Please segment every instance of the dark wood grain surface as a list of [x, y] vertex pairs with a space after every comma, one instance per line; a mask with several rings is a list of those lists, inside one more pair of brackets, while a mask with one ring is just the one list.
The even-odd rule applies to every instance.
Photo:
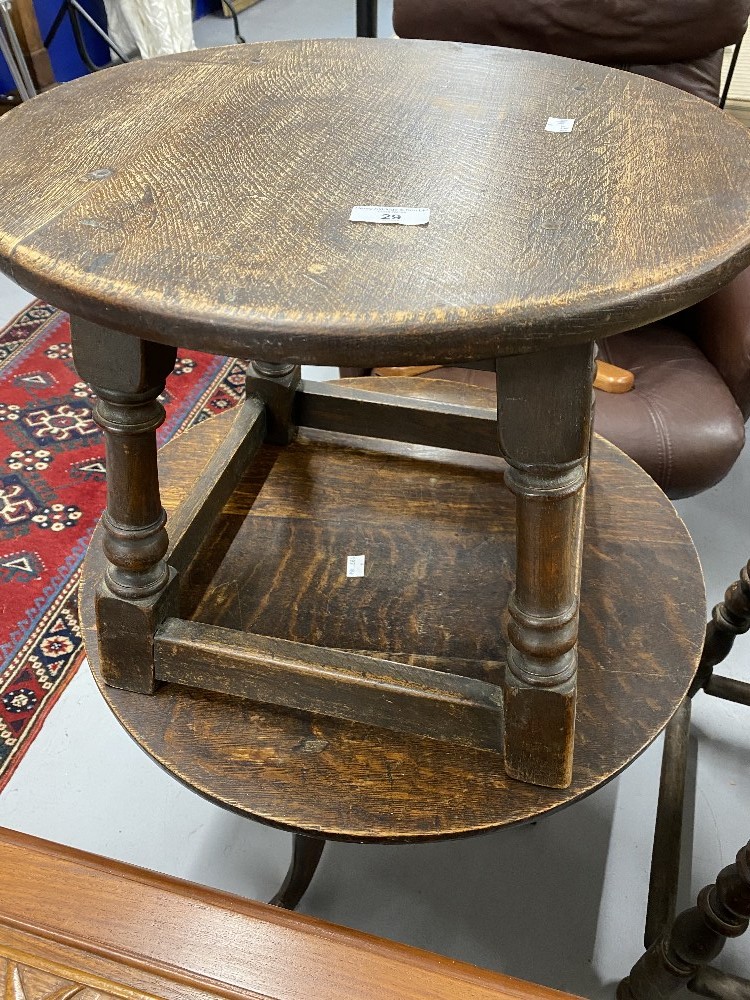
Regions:
[[[406, 364], [490, 357], [550, 341], [591, 339], [654, 320], [706, 296], [750, 261], [750, 134], [708, 103], [643, 77], [542, 54], [439, 42], [351, 39], [269, 43], [205, 50], [121, 66], [62, 86], [4, 117], [0, 124], [0, 267], [33, 292], [89, 320], [156, 340], [237, 356], [360, 365]], [[433, 217], [426, 228], [349, 223], [350, 209], [360, 204], [429, 207]], [[548, 117], [576, 119], [570, 135], [545, 131]]]
[[[578, 724], [571, 786], [564, 790], [534, 787], [506, 777], [501, 754], [166, 685], [152, 698], [101, 686], [93, 620], [93, 593], [103, 564], [98, 545], [93, 545], [85, 569], [80, 609], [91, 665], [111, 709], [139, 744], [173, 775], [204, 796], [248, 816], [294, 830], [347, 839], [401, 841], [464, 835], [521, 821], [575, 801], [620, 771], [657, 736], [684, 696], [695, 671], [704, 631], [705, 599], [699, 562], [687, 531], [667, 499], [642, 470], [610, 444], [596, 438], [587, 506], [580, 636]], [[321, 432], [286, 448], [266, 447], [221, 514], [211, 537], [187, 574], [181, 612], [203, 622], [296, 641], [382, 655], [395, 660], [498, 682], [505, 663], [504, 613], [512, 581], [515, 522], [513, 499], [503, 484], [501, 459], [360, 439], [343, 448], [340, 437]], [[234, 416], [229, 412], [180, 436], [161, 453], [164, 504], [172, 512], [183, 500]], [[444, 381], [420, 388], [419, 380], [369, 379], [357, 383], [387, 392], [443, 393], [445, 400], [492, 407], [488, 394]], [[346, 556], [366, 554], [365, 578], [346, 578]]]

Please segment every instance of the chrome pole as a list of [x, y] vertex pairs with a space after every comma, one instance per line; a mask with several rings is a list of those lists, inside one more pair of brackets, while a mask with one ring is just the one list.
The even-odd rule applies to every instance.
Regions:
[[8, 65], [12, 76], [22, 100], [28, 100], [37, 94], [27, 67], [25, 59], [10, 17], [11, 0], [0, 0], [0, 52]]

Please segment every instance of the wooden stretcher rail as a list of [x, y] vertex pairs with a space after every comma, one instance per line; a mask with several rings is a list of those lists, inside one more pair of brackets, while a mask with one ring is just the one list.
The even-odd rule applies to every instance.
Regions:
[[251, 397], [240, 406], [225, 438], [211, 457], [193, 491], [184, 498], [169, 522], [170, 547], [169, 562], [178, 572], [186, 569], [211, 525], [238, 484], [248, 465], [263, 443], [266, 424], [265, 409], [260, 400]]
[[349, 386], [332, 383], [318, 383], [303, 381], [295, 395], [293, 419], [297, 426], [456, 450], [470, 453], [496, 456], [500, 454], [496, 414], [486, 408], [370, 392]]
[[742, 705], [750, 706], [750, 683], [714, 674], [706, 684], [705, 689], [708, 694]]
[[335, 649], [313, 646], [169, 617], [157, 631], [154, 641], [155, 674], [158, 681], [173, 683], [416, 734], [485, 750], [502, 751], [502, 689], [485, 681]]

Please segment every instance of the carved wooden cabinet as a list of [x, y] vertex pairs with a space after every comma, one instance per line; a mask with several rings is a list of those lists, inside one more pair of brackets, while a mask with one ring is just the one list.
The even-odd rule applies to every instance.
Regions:
[[380, 1000], [383, 996], [408, 1000], [576, 1000], [565, 994], [330, 924], [201, 887], [0, 828], [0, 867], [15, 876], [4, 884], [0, 921], [0, 983], [4, 1000], [214, 1000], [288, 1000], [292, 997], [309, 997], [318, 1000]]

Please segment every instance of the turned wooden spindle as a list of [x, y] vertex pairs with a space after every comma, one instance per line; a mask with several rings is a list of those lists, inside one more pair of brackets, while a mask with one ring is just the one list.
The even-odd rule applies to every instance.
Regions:
[[711, 620], [707, 625], [703, 651], [695, 679], [690, 691], [691, 696], [706, 685], [710, 680], [715, 666], [722, 662], [729, 654], [736, 638], [750, 630], [750, 561], [741, 571], [739, 579], [730, 585], [725, 594], [724, 600], [714, 607]]
[[74, 358], [78, 374], [89, 383], [98, 398], [94, 416], [105, 435], [107, 478], [107, 507], [103, 517], [105, 533], [103, 547], [109, 563], [106, 575], [107, 584], [113, 595], [134, 600], [149, 597], [166, 587], [169, 573], [164, 558], [168, 545], [166, 518], [159, 492], [156, 432], [165, 419], [165, 409], [158, 399], [175, 364], [176, 349], [107, 330], [75, 318], [72, 324]]
[[740, 936], [746, 931], [750, 922], [750, 842], [736, 854], [736, 862], [722, 870], [714, 884], [705, 888], [700, 892], [696, 906], [679, 914], [668, 932], [654, 943], [635, 965], [630, 974], [619, 986], [617, 994], [618, 1000], [660, 1000], [677, 992], [688, 983], [721, 952], [728, 938]]
[[163, 389], [163, 382], [136, 395], [114, 392], [101, 386], [92, 386], [98, 397], [94, 418], [105, 433], [106, 461], [108, 479], [107, 506], [102, 519], [105, 531], [103, 546], [108, 562], [106, 581], [112, 593], [124, 598], [139, 599], [151, 596], [164, 588], [168, 579], [168, 568], [164, 559], [168, 546], [166, 515], [161, 503], [156, 457], [156, 432], [165, 419], [165, 410], [157, 398]]
[[505, 766], [510, 777], [550, 787], [566, 787], [571, 783], [576, 703], [577, 644], [584, 503], [591, 429], [592, 345], [586, 344], [497, 360], [500, 446], [509, 464], [505, 482], [516, 497], [517, 537], [515, 589], [509, 601], [508, 657], [504, 688], [505, 726]]
[[287, 362], [276, 363], [263, 361], [252, 361], [248, 367], [246, 382], [246, 395], [258, 395], [266, 407], [266, 440], [270, 443], [288, 445], [294, 438], [297, 432], [292, 420], [292, 412], [295, 394], [301, 378], [301, 370], [300, 366]]
[[[165, 561], [168, 545], [166, 515], [161, 502], [157, 464], [156, 432], [166, 413], [158, 399], [176, 359], [176, 349], [106, 329], [75, 317], [72, 321], [72, 340], [76, 370], [91, 386], [99, 399], [94, 414], [105, 435], [107, 478], [107, 506], [102, 518], [103, 532], [102, 547], [107, 559], [106, 573], [97, 597], [100, 648], [107, 682], [122, 688], [149, 693], [155, 689], [153, 658], [153, 636], [160, 621], [174, 608], [173, 575]], [[119, 654], [125, 642], [130, 653], [126, 662]]]

